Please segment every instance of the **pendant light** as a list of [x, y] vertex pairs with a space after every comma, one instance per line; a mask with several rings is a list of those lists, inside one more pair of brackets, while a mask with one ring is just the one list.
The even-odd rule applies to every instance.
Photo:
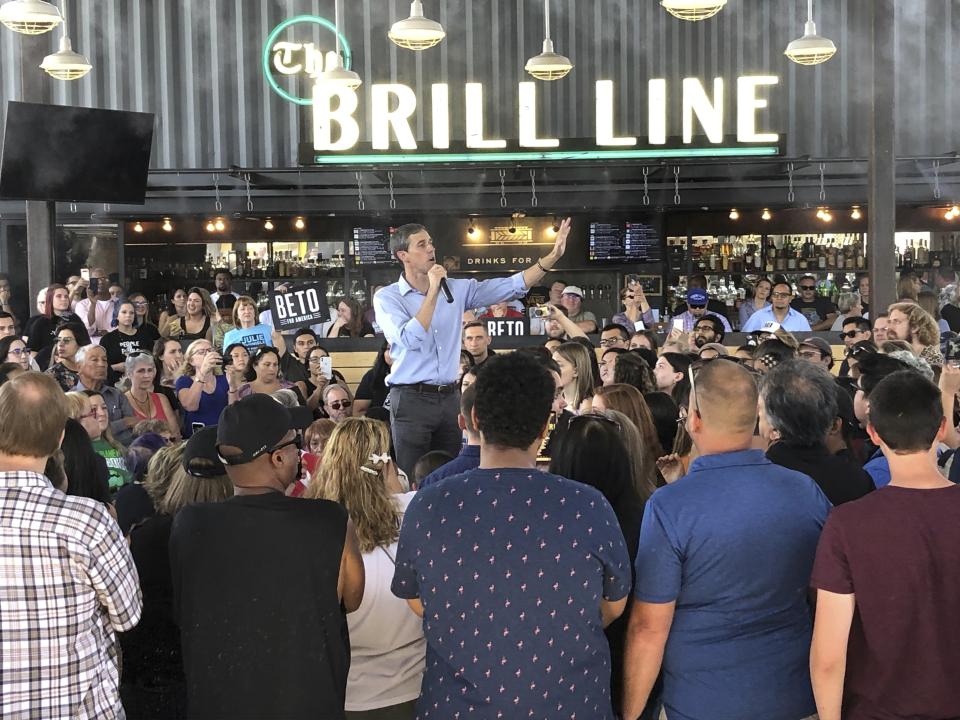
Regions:
[[661, 6], [676, 18], [689, 21], [699, 21], [716, 15], [726, 4], [727, 0], [661, 0]]
[[827, 61], [836, 53], [837, 49], [834, 43], [829, 39], [819, 36], [813, 18], [813, 0], [808, 0], [808, 18], [806, 23], [803, 36], [789, 43], [784, 54], [792, 61], [798, 64], [807, 66], [816, 65]]
[[42, 0], [12, 0], [0, 6], [0, 22], [10, 30], [27, 35], [39, 35], [53, 30], [63, 19], [58, 9], [53, 5]]
[[550, 34], [549, 0], [544, 0], [544, 12], [545, 34], [541, 54], [530, 58], [525, 65], [525, 70], [536, 79], [551, 81], [565, 77], [573, 68], [571, 61], [566, 57], [555, 53], [553, 43]]
[[404, 48], [417, 51], [427, 49], [436, 45], [444, 39], [445, 32], [441, 24], [435, 21], [425, 18], [423, 14], [422, 0], [412, 0], [410, 8], [410, 16], [393, 24], [388, 34], [389, 39], [397, 45]]
[[362, 83], [360, 76], [355, 72], [344, 67], [341, 53], [340, 40], [340, 0], [335, 0], [336, 56], [336, 65], [321, 72], [317, 77], [317, 82], [327, 83], [344, 86], [350, 89], [357, 89]]
[[66, 0], [63, 0], [63, 35], [60, 39], [58, 52], [46, 56], [40, 66], [47, 74], [56, 79], [63, 80], [75, 80], [83, 77], [93, 68], [86, 57], [73, 51], [68, 32]]

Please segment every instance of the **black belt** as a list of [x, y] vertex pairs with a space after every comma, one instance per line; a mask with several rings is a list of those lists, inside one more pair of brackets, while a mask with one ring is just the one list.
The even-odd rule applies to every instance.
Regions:
[[393, 388], [408, 389], [425, 393], [442, 394], [451, 393], [459, 389], [458, 383], [452, 383], [443, 385], [420, 383], [402, 384], [392, 385]]

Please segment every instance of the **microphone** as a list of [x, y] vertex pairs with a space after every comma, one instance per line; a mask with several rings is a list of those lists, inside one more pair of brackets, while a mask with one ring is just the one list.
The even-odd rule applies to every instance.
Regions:
[[447, 303], [453, 303], [453, 296], [450, 290], [446, 281], [446, 278], [442, 278], [439, 283], [439, 287], [443, 294], [445, 298]]

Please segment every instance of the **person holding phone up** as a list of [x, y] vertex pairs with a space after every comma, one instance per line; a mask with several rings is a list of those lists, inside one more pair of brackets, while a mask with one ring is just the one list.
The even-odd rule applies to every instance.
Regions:
[[175, 386], [178, 399], [184, 411], [183, 434], [184, 440], [193, 434], [195, 427], [216, 425], [224, 408], [236, 401], [238, 390], [236, 375], [230, 372], [229, 378], [223, 374], [223, 359], [208, 340], [198, 339], [189, 345], [184, 356], [184, 363]]
[[628, 276], [625, 287], [620, 291], [620, 299], [625, 310], [613, 316], [611, 323], [621, 325], [632, 333], [639, 330], [654, 328], [655, 320], [651, 307], [645, 295], [641, 282], [634, 276]]

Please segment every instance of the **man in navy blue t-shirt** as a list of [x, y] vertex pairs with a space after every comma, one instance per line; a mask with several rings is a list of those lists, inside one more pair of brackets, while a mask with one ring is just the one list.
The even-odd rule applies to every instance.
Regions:
[[450, 720], [457, 717], [613, 720], [610, 693], [610, 655], [603, 628], [623, 613], [631, 577], [628, 554], [615, 515], [604, 497], [593, 488], [535, 469], [535, 461], [546, 427], [555, 391], [553, 377], [534, 359], [520, 352], [489, 359], [476, 383], [474, 419], [481, 436], [481, 467], [443, 480], [419, 492], [407, 508], [399, 541], [392, 590], [423, 617], [427, 647], [425, 672], [417, 712], [417, 720]]
[[646, 505], [636, 561], [635, 600], [628, 627], [625, 660], [624, 720], [637, 720], [662, 666], [664, 713], [669, 720], [800, 720], [816, 713], [807, 664], [812, 628], [806, 592], [819, 536], [831, 505], [810, 477], [771, 463], [760, 450], [750, 450], [757, 414], [757, 386], [747, 370], [734, 363], [712, 361], [692, 378], [687, 427], [699, 453], [685, 477], [656, 491]]

